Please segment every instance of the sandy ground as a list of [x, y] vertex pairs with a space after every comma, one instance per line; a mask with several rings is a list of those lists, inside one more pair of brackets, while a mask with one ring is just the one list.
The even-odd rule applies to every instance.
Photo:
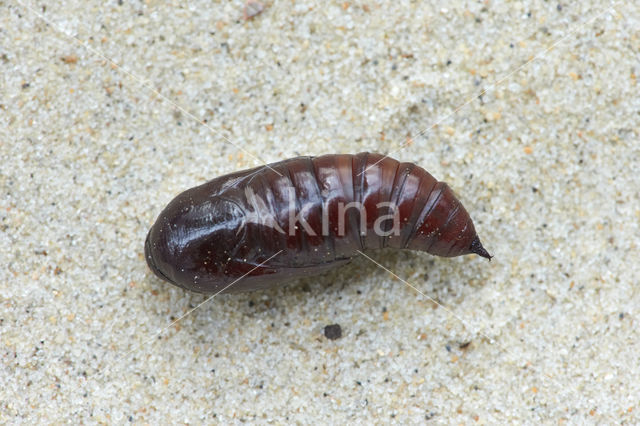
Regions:
[[[515, 423], [640, 423], [640, 190], [640, 58], [640, 5], [636, 2], [477, 1], [427, 2], [399, 1], [266, 1], [263, 13], [244, 21], [242, 1], [0, 1], [0, 423], [313, 423], [422, 422], [476, 424]], [[299, 155], [373, 150], [417, 163], [452, 186], [472, 216], [482, 240], [495, 257], [492, 263], [474, 256], [446, 259], [410, 252], [370, 252], [371, 257], [417, 288], [417, 292], [362, 256], [340, 270], [265, 292], [218, 296], [189, 313], [207, 298], [180, 290], [155, 278], [144, 263], [143, 244], [146, 232], [166, 203], [182, 190], [228, 172]], [[343, 337], [329, 341], [322, 328], [340, 323]]]

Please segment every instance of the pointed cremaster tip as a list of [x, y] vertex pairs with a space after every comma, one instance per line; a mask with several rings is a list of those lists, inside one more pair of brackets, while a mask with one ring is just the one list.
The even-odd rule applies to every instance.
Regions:
[[470, 249], [471, 252], [488, 259], [491, 260], [492, 256], [487, 252], [480, 241], [479, 237], [477, 235], [473, 240]]

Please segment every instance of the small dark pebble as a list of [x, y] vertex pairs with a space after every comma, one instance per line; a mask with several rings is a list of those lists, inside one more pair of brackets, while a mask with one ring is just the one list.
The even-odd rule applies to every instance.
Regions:
[[459, 346], [460, 349], [464, 349], [468, 348], [471, 343], [471, 341], [466, 341], [468, 342], [461, 343]]
[[328, 325], [324, 327], [324, 333], [325, 337], [331, 340], [335, 340], [342, 337], [342, 333], [341, 326], [338, 324], [331, 324], [333, 325]]

